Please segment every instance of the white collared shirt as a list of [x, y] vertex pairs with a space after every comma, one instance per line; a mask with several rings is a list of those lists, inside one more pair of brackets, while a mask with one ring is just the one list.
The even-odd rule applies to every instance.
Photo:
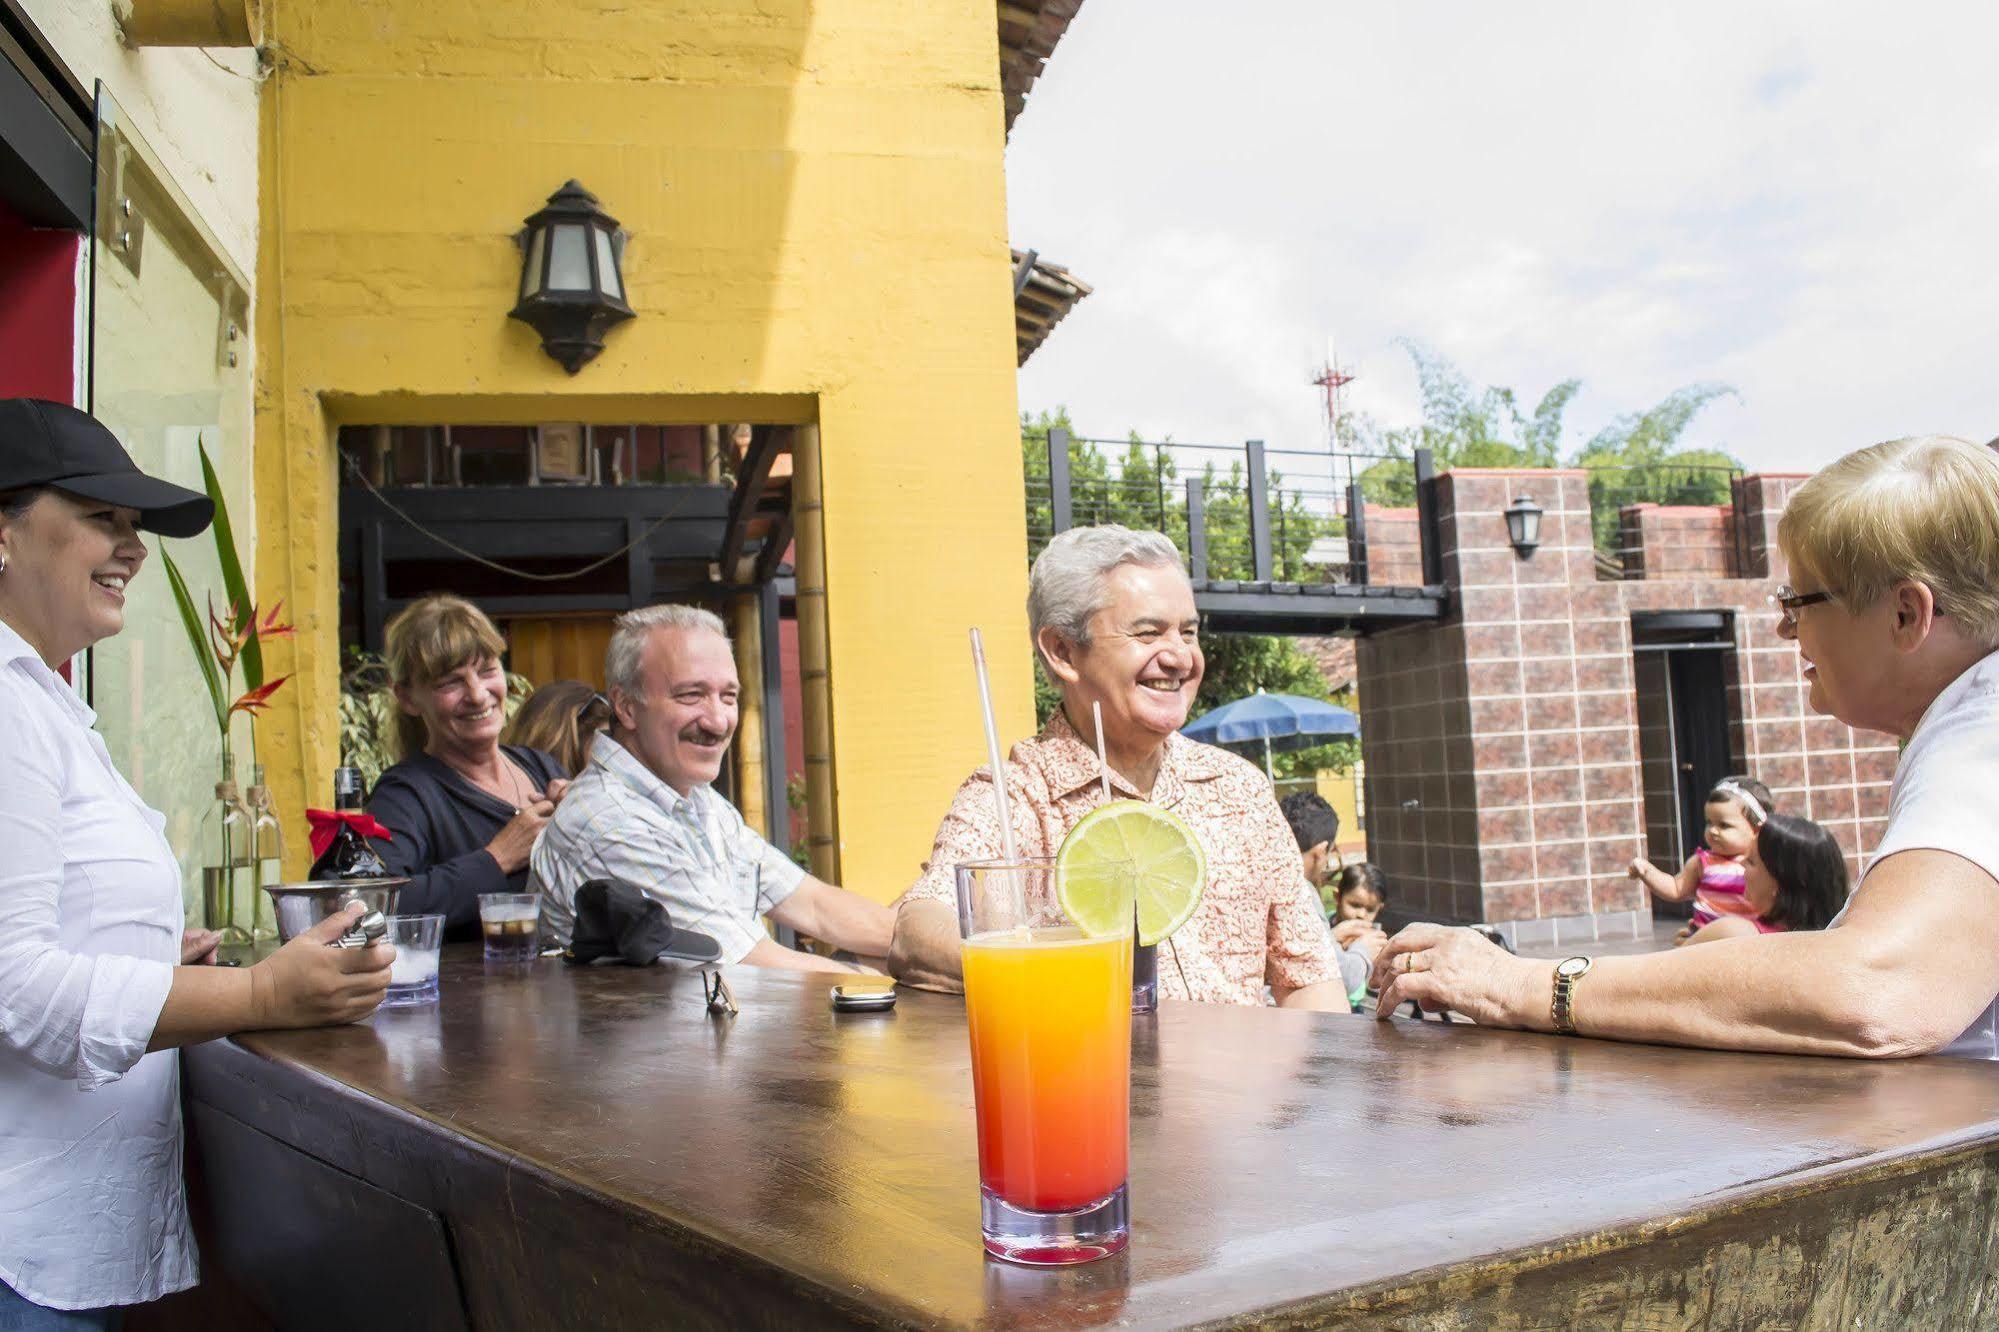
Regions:
[[[1939, 693], [1923, 714], [1900, 757], [1892, 784], [1887, 827], [1869, 863], [1869, 872], [1893, 853], [1914, 849], [1937, 849], [1959, 855], [1999, 881], [1999, 818], [1995, 818], [1995, 792], [1999, 792], [1999, 651], [1977, 662]], [[1999, 1060], [1999, 997], [1941, 1054]]]
[[587, 881], [603, 877], [635, 886], [665, 905], [673, 924], [717, 938], [724, 963], [739, 963], [766, 934], [757, 919], [793, 895], [805, 872], [747, 825], [735, 807], [703, 783], [682, 797], [607, 733], [593, 740], [589, 763], [572, 784], [530, 853], [530, 888], [541, 893], [541, 924], [549, 943], [567, 945], [573, 928], [576, 890]]
[[198, 1268], [184, 1200], [177, 1052], [145, 1053], [179, 962], [183, 902], [178, 865], [162, 833], [164, 818], [145, 805], [114, 767], [89, 709], [12, 628], [0, 621], [0, 727], [10, 750], [0, 766], [0, 1279], [31, 1301], [56, 1308], [92, 1308], [145, 1301], [195, 1284]]

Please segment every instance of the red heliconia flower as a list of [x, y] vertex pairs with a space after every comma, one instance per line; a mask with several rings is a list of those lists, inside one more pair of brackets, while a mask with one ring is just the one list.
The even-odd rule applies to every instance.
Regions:
[[233, 703], [228, 711], [230, 716], [240, 711], [254, 718], [260, 712], [269, 706], [269, 700], [276, 690], [290, 679], [289, 675], [268, 682], [256, 689], [247, 692]]
[[260, 639], [286, 637], [293, 633], [295, 626], [280, 623], [277, 619], [283, 604], [281, 599], [256, 627], [256, 634]]

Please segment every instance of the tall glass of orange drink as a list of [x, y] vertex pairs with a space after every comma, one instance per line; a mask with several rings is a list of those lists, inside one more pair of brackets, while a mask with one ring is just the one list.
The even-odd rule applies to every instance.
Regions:
[[957, 888], [977, 1118], [984, 1240], [988, 1253], [1011, 1261], [1042, 1266], [1085, 1262], [1120, 1251], [1127, 1243], [1133, 911], [1128, 901], [1120, 914], [1126, 926], [1118, 933], [1091, 935], [1070, 921], [1059, 904], [1052, 858], [975, 862], [957, 867]]

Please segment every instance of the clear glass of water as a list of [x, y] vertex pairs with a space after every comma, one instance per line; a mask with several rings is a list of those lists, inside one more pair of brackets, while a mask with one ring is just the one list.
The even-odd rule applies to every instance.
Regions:
[[382, 1003], [384, 1007], [412, 1006], [435, 1002], [439, 993], [439, 958], [445, 916], [439, 914], [389, 917], [386, 941], [396, 949], [391, 971], [391, 982]]
[[478, 895], [485, 959], [489, 962], [523, 965], [534, 961], [538, 951], [539, 893], [499, 893]]

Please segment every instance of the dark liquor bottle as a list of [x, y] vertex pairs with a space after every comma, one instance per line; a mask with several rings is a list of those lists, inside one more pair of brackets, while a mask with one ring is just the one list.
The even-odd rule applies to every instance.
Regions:
[[[332, 842], [312, 866], [311, 879], [318, 880], [370, 879], [388, 877], [388, 868], [366, 837], [347, 820], [341, 819], [335, 831]], [[359, 769], [352, 767], [336, 768], [334, 777], [335, 807], [337, 813], [359, 812], [362, 808], [363, 784]]]

